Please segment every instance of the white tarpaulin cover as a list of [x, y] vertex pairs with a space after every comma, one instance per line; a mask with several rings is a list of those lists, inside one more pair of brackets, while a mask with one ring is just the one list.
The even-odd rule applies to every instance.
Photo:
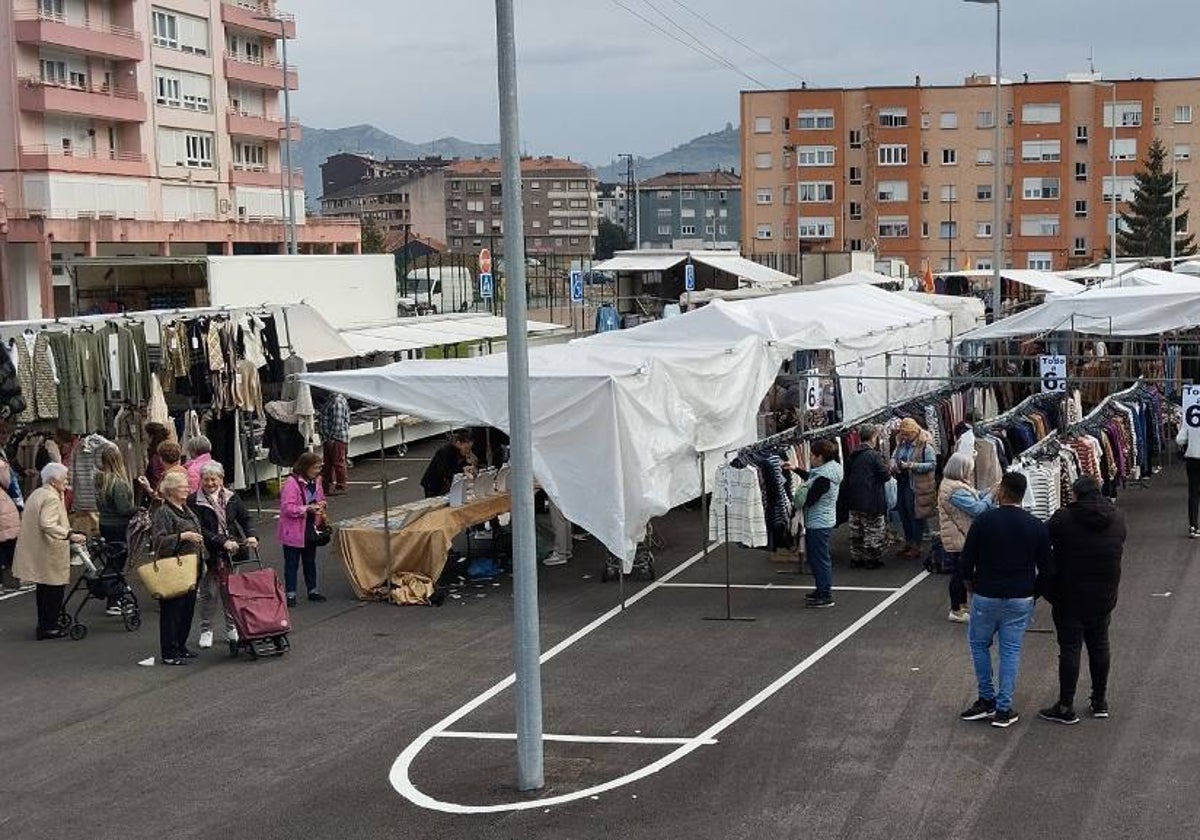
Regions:
[[692, 252], [692, 260], [697, 263], [702, 263], [739, 278], [754, 287], [783, 287], [797, 283], [797, 278], [747, 259], [736, 253], [713, 251], [701, 252]]
[[1148, 268], [1137, 268], [1119, 274], [1115, 277], [1107, 277], [1090, 288], [1099, 289], [1137, 287], [1179, 287], [1200, 290], [1200, 280], [1193, 276]]
[[951, 315], [954, 335], [959, 335], [986, 324], [986, 309], [984, 303], [976, 297], [964, 296], [943, 295], [914, 291], [901, 291], [895, 293], [907, 299], [943, 310]]
[[[872, 288], [841, 289], [731, 303], [719, 301], [683, 316], [553, 347], [534, 347], [529, 351], [534, 469], [538, 480], [565, 515], [629, 562], [649, 520], [700, 494], [699, 454], [705, 453], [710, 472], [725, 451], [754, 441], [758, 406], [775, 379], [781, 362], [799, 349], [832, 349], [842, 372], [846, 415], [854, 416], [935, 387], [939, 383], [912, 377], [946, 375], [949, 318], [945, 313]], [[382, 407], [439, 422], [509, 428], [505, 354], [470, 359], [402, 362], [381, 368], [307, 375], [306, 381]]]
[[1018, 314], [966, 334], [963, 340], [985, 340], [1060, 332], [1127, 337], [1141, 336], [1192, 328], [1200, 325], [1200, 289], [1188, 290], [1173, 285], [1157, 287], [1152, 286], [1093, 290], [1088, 292], [1054, 299]]
[[904, 278], [893, 277], [872, 271], [858, 270], [816, 283], [816, 287], [829, 287], [867, 285], [879, 286], [894, 284], [898, 284], [903, 288], [908, 285], [908, 280]]
[[591, 266], [592, 271], [617, 272], [642, 272], [665, 271], [683, 262], [687, 257], [686, 253], [674, 252], [649, 252], [630, 251], [619, 253], [609, 259], [596, 263]]
[[[1040, 291], [1054, 293], [1073, 293], [1081, 290], [1081, 284], [1052, 273], [1028, 269], [1003, 269], [1001, 273], [1002, 278]], [[989, 279], [994, 276], [992, 270], [967, 270], [963, 271], [943, 272], [937, 276], [959, 276], [974, 280]]]
[[[403, 318], [381, 323], [352, 326], [339, 330], [340, 335], [360, 356], [375, 352], [390, 353], [477, 341], [504, 339], [507, 335], [507, 323], [504, 318], [486, 314], [454, 313], [448, 314]], [[549, 322], [529, 321], [527, 325], [529, 334], [549, 332], [566, 328]]]

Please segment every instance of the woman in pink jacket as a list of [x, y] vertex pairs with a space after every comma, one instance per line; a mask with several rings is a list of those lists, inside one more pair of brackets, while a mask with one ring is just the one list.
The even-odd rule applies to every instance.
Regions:
[[309, 601], [323, 603], [326, 599], [319, 591], [316, 558], [317, 547], [315, 543], [316, 529], [324, 526], [326, 503], [320, 480], [323, 465], [321, 456], [310, 451], [301, 455], [293, 467], [291, 475], [284, 480], [280, 493], [280, 515], [277, 535], [283, 548], [285, 563], [285, 588], [288, 607], [295, 607], [297, 602], [298, 569], [302, 565]]

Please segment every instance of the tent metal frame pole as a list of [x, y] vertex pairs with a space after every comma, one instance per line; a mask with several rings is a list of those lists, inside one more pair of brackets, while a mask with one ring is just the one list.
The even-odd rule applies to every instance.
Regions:
[[[753, 622], [757, 618], [746, 616], [735, 616], [732, 611], [731, 554], [729, 535], [729, 520], [730, 496], [727, 485], [724, 502], [724, 511], [723, 515], [724, 527], [723, 541], [724, 545], [725, 577], [724, 589], [725, 599], [725, 616], [708, 616], [701, 619], [706, 621], [747, 622]], [[731, 464], [730, 456], [736, 454], [737, 450], [725, 452], [725, 465], [728, 470]]]
[[701, 555], [706, 563], [709, 550], [708, 530], [709, 524], [707, 489], [706, 462], [705, 454], [702, 450], [699, 454], [700, 480], [700, 504], [702, 520], [701, 526], [702, 536]]
[[384, 426], [384, 412], [381, 406], [378, 411], [378, 416], [380, 451], [380, 466], [383, 509], [384, 550], [385, 564], [385, 585], [390, 593], [392, 568], [389, 487], [389, 478], [387, 465], [385, 431]]

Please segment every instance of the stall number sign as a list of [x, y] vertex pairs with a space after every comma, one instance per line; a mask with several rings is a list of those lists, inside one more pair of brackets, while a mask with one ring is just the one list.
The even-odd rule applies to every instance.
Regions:
[[899, 371], [899, 377], [901, 381], [907, 381], [909, 376], [909, 370], [907, 350], [905, 350], [905, 355], [902, 355], [901, 359], [901, 363]]
[[1063, 393], [1067, 390], [1066, 373], [1066, 358], [1062, 356], [1040, 356], [1040, 370], [1043, 393]]
[[818, 371], [814, 370], [806, 371], [805, 404], [806, 410], [813, 411], [820, 408], [822, 395], [821, 388], [821, 383]]
[[865, 366], [864, 358], [859, 357], [857, 360], [857, 368], [858, 376], [856, 382], [856, 390], [857, 394], [861, 395], [865, 392], [865, 387], [863, 377]]
[[1182, 403], [1185, 423], [1189, 428], [1200, 429], [1200, 385], [1183, 385]]

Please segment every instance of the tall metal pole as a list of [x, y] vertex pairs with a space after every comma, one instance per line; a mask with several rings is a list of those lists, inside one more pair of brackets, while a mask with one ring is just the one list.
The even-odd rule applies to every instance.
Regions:
[[293, 255], [298, 253], [295, 200], [292, 161], [290, 94], [288, 79], [288, 64], [286, 22], [279, 17], [282, 59], [284, 114], [285, 118], [285, 145], [284, 143], [288, 208], [288, 252]]
[[1004, 168], [1007, 164], [1007, 156], [1003, 142], [1002, 115], [1001, 48], [1001, 0], [996, 0], [996, 44], [995, 81], [995, 100], [994, 159], [995, 165], [993, 194], [994, 198], [993, 241], [993, 283], [992, 296], [994, 321], [1001, 319], [1002, 297], [1002, 283], [1001, 276], [1003, 253], [1003, 244], [1006, 231], [1004, 225], [1004, 215], [1005, 189]]
[[532, 456], [531, 415], [527, 342], [526, 285], [514, 13], [512, 0], [496, 0], [500, 129], [502, 158], [505, 252], [507, 271], [508, 391], [510, 426], [514, 596], [514, 645], [518, 788], [523, 791], [540, 789], [544, 784], [544, 763], [539, 629]]
[[1177, 203], [1178, 180], [1177, 163], [1175, 152], [1175, 127], [1172, 123], [1171, 135], [1171, 145], [1170, 152], [1172, 160], [1172, 177], [1171, 210], [1169, 232], [1169, 253], [1171, 270], [1174, 271], [1177, 248], [1176, 239], [1176, 215], [1178, 210]]
[[1115, 284], [1117, 260], [1117, 229], [1118, 225], [1117, 206], [1117, 171], [1117, 84], [1115, 80], [1111, 83], [1112, 93], [1112, 112], [1111, 116], [1112, 128], [1112, 147], [1110, 151], [1112, 183], [1111, 206], [1110, 259], [1110, 274]]

